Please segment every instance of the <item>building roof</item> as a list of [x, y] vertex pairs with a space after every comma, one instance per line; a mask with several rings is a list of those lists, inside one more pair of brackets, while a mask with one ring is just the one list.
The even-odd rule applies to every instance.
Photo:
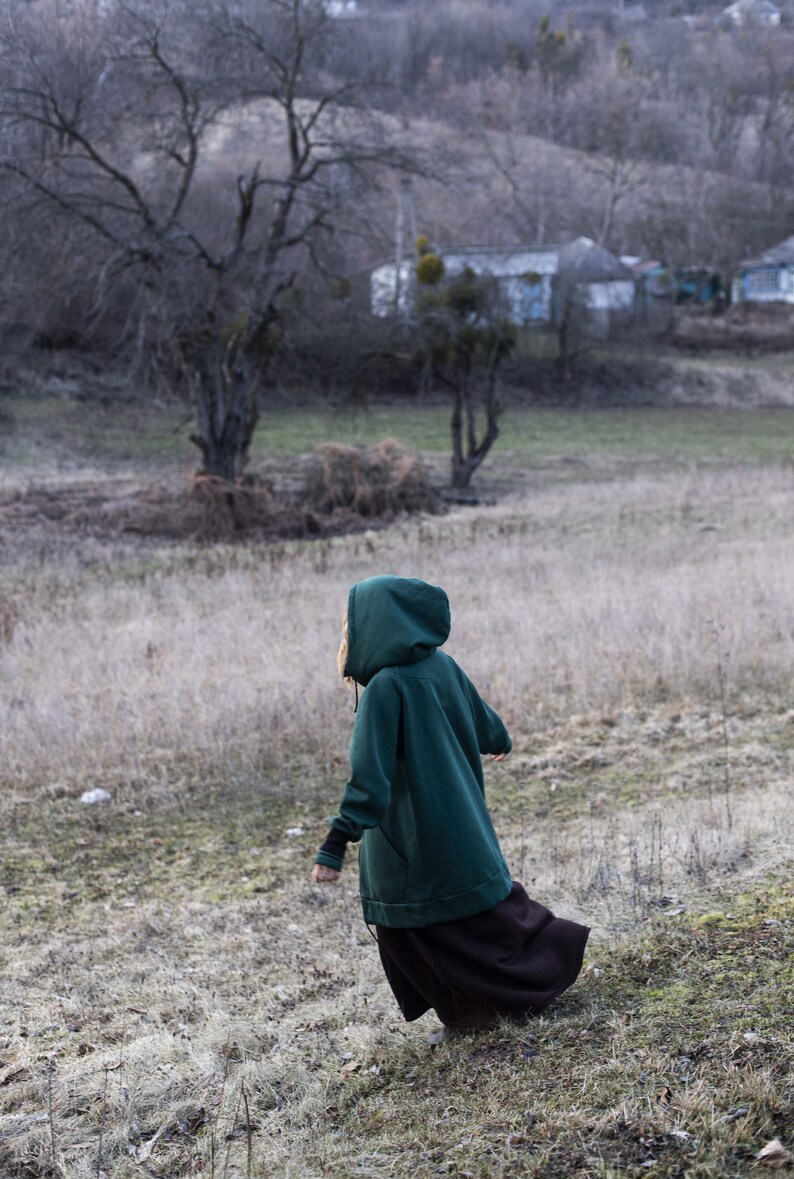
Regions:
[[777, 15], [781, 15], [781, 9], [770, 0], [737, 0], [723, 10], [723, 16], [745, 15], [749, 16], [757, 14]]
[[621, 255], [620, 258], [621, 263], [630, 269], [635, 277], [644, 277], [651, 274], [663, 271], [667, 269], [663, 263], [657, 260], [651, 259], [645, 259], [640, 256], [625, 255]]
[[742, 270], [766, 267], [776, 265], [794, 265], [794, 235], [771, 247], [756, 258], [743, 261], [737, 269]]
[[613, 254], [587, 237], [581, 237], [562, 247], [559, 252], [559, 273], [572, 279], [577, 282], [629, 281], [633, 279], [632, 271]]

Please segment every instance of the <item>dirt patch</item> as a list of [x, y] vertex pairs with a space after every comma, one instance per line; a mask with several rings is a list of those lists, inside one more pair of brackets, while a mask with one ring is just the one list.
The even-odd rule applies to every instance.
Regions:
[[789, 351], [794, 333], [794, 307], [781, 303], [762, 306], [741, 304], [731, 307], [722, 314], [717, 314], [707, 309], [677, 309], [671, 332], [671, 342], [696, 352], [702, 352], [711, 349], [728, 350], [743, 354]]
[[162, 541], [309, 538], [342, 534], [383, 524], [404, 513], [443, 511], [443, 503], [420, 457], [389, 439], [371, 448], [326, 444], [305, 468], [301, 483], [289, 491], [278, 489], [265, 480], [233, 484], [207, 475], [195, 475], [186, 483], [160, 483], [143, 486], [131, 481], [83, 481], [16, 489], [0, 496], [0, 529], [13, 534], [43, 527], [107, 540], [129, 535]]
[[698, 317], [686, 330], [692, 333], [687, 342], [675, 338], [662, 356], [658, 344], [649, 344], [646, 355], [621, 356], [618, 351], [582, 354], [563, 382], [555, 361], [523, 361], [511, 370], [510, 397], [511, 405], [581, 409], [689, 408], [750, 410], [794, 406], [790, 343], [793, 334], [789, 331], [788, 348], [733, 347], [728, 339], [701, 340], [697, 333], [710, 330], [710, 321]]

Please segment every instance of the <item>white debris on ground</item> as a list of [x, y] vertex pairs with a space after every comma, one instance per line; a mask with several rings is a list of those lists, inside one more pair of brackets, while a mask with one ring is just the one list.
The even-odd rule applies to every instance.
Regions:
[[103, 802], [109, 802], [112, 798], [111, 794], [103, 788], [97, 788], [84, 792], [80, 797], [79, 801], [86, 805], [91, 805]]

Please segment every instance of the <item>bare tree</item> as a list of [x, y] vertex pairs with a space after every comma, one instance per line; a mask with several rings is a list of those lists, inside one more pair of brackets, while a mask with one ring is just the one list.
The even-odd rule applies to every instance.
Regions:
[[599, 198], [603, 203], [598, 225], [593, 227], [596, 240], [603, 247], [611, 243], [618, 207], [630, 197], [640, 194], [648, 183], [648, 167], [644, 158], [647, 140], [647, 125], [642, 113], [648, 89], [647, 81], [633, 72], [628, 50], [624, 49], [603, 76], [586, 80], [579, 88], [578, 100], [581, 111], [580, 145], [587, 150], [586, 168], [599, 183]]
[[416, 269], [420, 287], [416, 308], [417, 334], [420, 342], [419, 355], [430, 377], [452, 395], [451, 436], [452, 445], [451, 487], [466, 491], [474, 474], [488, 455], [498, 437], [502, 405], [498, 385], [499, 369], [515, 347], [516, 333], [501, 307], [495, 283], [467, 268], [453, 278], [444, 280], [443, 264], [437, 255], [424, 253]]
[[260, 393], [286, 296], [343, 210], [351, 176], [375, 168], [410, 167], [407, 154], [385, 143], [357, 98], [353, 80], [330, 75], [324, 68], [326, 47], [341, 32], [320, 0], [245, 0], [224, 4], [131, 0], [96, 18], [79, 11], [57, 22], [48, 8], [6, 12], [1, 34], [0, 121], [7, 145], [0, 168], [27, 206], [43, 205], [66, 226], [78, 224], [91, 241], [95, 308], [99, 316], [114, 307], [122, 337], [149, 351], [156, 340], [158, 364], [178, 366], [191, 390], [203, 470], [231, 481], [238, 478], [246, 462], [259, 415]]
[[773, 38], [763, 37], [759, 38], [754, 75], [754, 94], [756, 109], [754, 124], [756, 150], [753, 165], [755, 175], [767, 184], [771, 216], [784, 220], [786, 207], [794, 181], [794, 73], [794, 45], [779, 47]]

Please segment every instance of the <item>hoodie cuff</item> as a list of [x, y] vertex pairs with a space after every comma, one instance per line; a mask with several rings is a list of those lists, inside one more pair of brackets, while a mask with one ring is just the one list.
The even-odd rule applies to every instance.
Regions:
[[314, 859], [314, 863], [332, 868], [337, 871], [341, 872], [343, 867], [343, 858], [322, 851], [320, 849]]
[[338, 871], [342, 869], [346, 846], [350, 838], [348, 834], [335, 827], [331, 827], [328, 836], [319, 849], [314, 862], [333, 868]]

